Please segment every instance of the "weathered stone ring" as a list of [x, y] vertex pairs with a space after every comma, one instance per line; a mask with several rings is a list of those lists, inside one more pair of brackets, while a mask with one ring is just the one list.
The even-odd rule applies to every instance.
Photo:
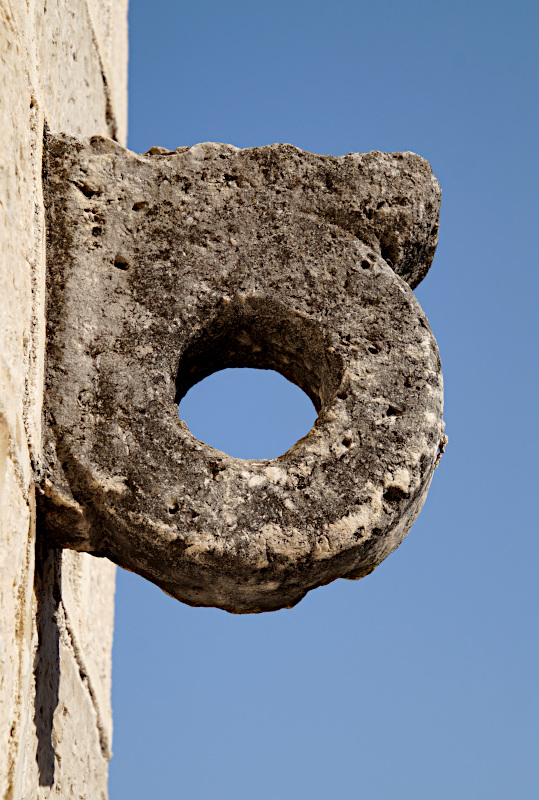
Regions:
[[[432, 477], [442, 431], [442, 378], [437, 346], [426, 319], [411, 290], [428, 271], [436, 244], [440, 192], [427, 162], [413, 154], [354, 154], [339, 158], [310, 155], [285, 144], [245, 150], [211, 143], [138, 156], [101, 137], [83, 141], [61, 135], [48, 138], [48, 341], [44, 421], [45, 457], [41, 487], [41, 513], [46, 532], [56, 544], [102, 555], [142, 575], [184, 602], [242, 612], [272, 610], [296, 604], [309, 590], [340, 577], [359, 578], [369, 573], [403, 541], [422, 506]], [[271, 460], [235, 459], [197, 440], [178, 416], [178, 403], [192, 385], [227, 366], [274, 369], [305, 390], [319, 414], [311, 431], [282, 456]]]

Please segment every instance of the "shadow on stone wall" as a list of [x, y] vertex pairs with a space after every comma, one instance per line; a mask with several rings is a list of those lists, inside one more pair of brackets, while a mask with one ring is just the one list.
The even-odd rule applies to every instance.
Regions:
[[58, 605], [61, 599], [61, 549], [47, 547], [42, 538], [37, 536], [34, 586], [37, 603], [37, 622], [38, 644], [34, 665], [35, 688], [36, 686], [34, 720], [37, 738], [37, 761], [40, 786], [52, 786], [54, 782], [55, 764], [55, 749], [53, 739], [53, 730], [54, 714], [58, 705], [60, 676], [60, 653], [59, 649], [60, 633], [57, 618]]

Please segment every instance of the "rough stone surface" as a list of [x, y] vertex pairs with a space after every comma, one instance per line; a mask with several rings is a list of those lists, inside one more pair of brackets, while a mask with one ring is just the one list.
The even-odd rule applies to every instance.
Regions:
[[[432, 477], [442, 431], [442, 376], [436, 343], [412, 289], [428, 271], [436, 245], [440, 191], [427, 162], [413, 153], [316, 156], [285, 144], [244, 150], [225, 145], [205, 143], [170, 153], [158, 147], [141, 157], [100, 136], [85, 141], [58, 134], [47, 138], [48, 296], [44, 429], [45, 444], [40, 506], [46, 532], [56, 544], [105, 556], [155, 582], [171, 595], [191, 604], [217, 606], [235, 612], [268, 611], [297, 603], [309, 590], [339, 577], [358, 578], [370, 573], [404, 539], [422, 506]], [[195, 439], [178, 415], [177, 403], [194, 383], [223, 367], [274, 368], [308, 393], [320, 415], [311, 431], [279, 459], [237, 460]]]
[[[34, 799], [43, 797], [104, 798], [111, 733], [110, 690], [110, 662], [115, 566], [82, 553], [53, 551], [36, 556], [34, 471], [41, 457], [41, 405], [43, 390], [45, 256], [42, 160], [44, 127], [83, 135], [102, 134], [125, 140], [126, 74], [126, 0], [46, 0], [0, 0], [0, 799], [5, 800]], [[55, 729], [64, 717], [78, 731], [76, 756], [70, 736], [56, 737]], [[41, 569], [42, 563], [55, 563], [55, 569]], [[54, 761], [43, 759], [42, 753], [54, 754]], [[40, 714], [42, 701], [51, 713]]]

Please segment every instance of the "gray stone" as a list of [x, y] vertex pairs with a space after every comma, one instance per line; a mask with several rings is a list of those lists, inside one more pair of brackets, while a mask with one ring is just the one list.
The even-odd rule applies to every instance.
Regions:
[[[411, 290], [427, 272], [436, 246], [440, 191], [427, 162], [414, 154], [353, 154], [343, 157], [317, 156], [284, 144], [243, 150], [227, 145], [205, 143], [171, 152], [157, 147], [141, 157], [100, 136], [86, 141], [55, 134], [47, 145], [48, 271], [47, 351], [44, 421], [44, 468], [39, 508], [44, 528], [54, 544], [104, 556], [152, 581], [174, 597], [194, 605], [213, 605], [235, 612], [265, 611], [295, 605], [309, 590], [340, 577], [359, 578], [371, 572], [404, 539], [424, 503], [435, 465], [442, 431], [442, 375], [437, 347], [426, 318]], [[178, 416], [178, 402], [195, 382], [226, 366], [275, 369], [302, 388], [313, 401], [319, 416], [310, 432], [281, 457], [271, 460], [244, 460], [231, 457], [197, 440]]]

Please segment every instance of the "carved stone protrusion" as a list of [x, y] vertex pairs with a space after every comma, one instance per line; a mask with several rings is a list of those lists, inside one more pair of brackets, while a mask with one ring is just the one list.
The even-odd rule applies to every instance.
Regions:
[[[170, 152], [159, 147], [139, 156], [100, 136], [84, 141], [56, 134], [48, 138], [46, 188], [48, 212], [48, 315], [43, 467], [40, 504], [43, 529], [56, 544], [104, 556], [152, 581], [174, 597], [194, 605], [212, 605], [236, 612], [266, 611], [294, 605], [311, 589], [340, 577], [359, 578], [371, 572], [405, 537], [423, 505], [434, 470], [442, 429], [442, 379], [438, 349], [424, 314], [410, 289], [426, 275], [436, 247], [440, 191], [427, 162], [414, 154], [353, 154], [343, 157], [317, 156], [284, 144], [243, 150], [227, 145], [206, 143]], [[193, 384], [223, 367], [273, 368], [307, 392], [319, 414], [311, 431], [279, 459], [242, 461], [198, 441], [178, 415], [178, 403]]]

